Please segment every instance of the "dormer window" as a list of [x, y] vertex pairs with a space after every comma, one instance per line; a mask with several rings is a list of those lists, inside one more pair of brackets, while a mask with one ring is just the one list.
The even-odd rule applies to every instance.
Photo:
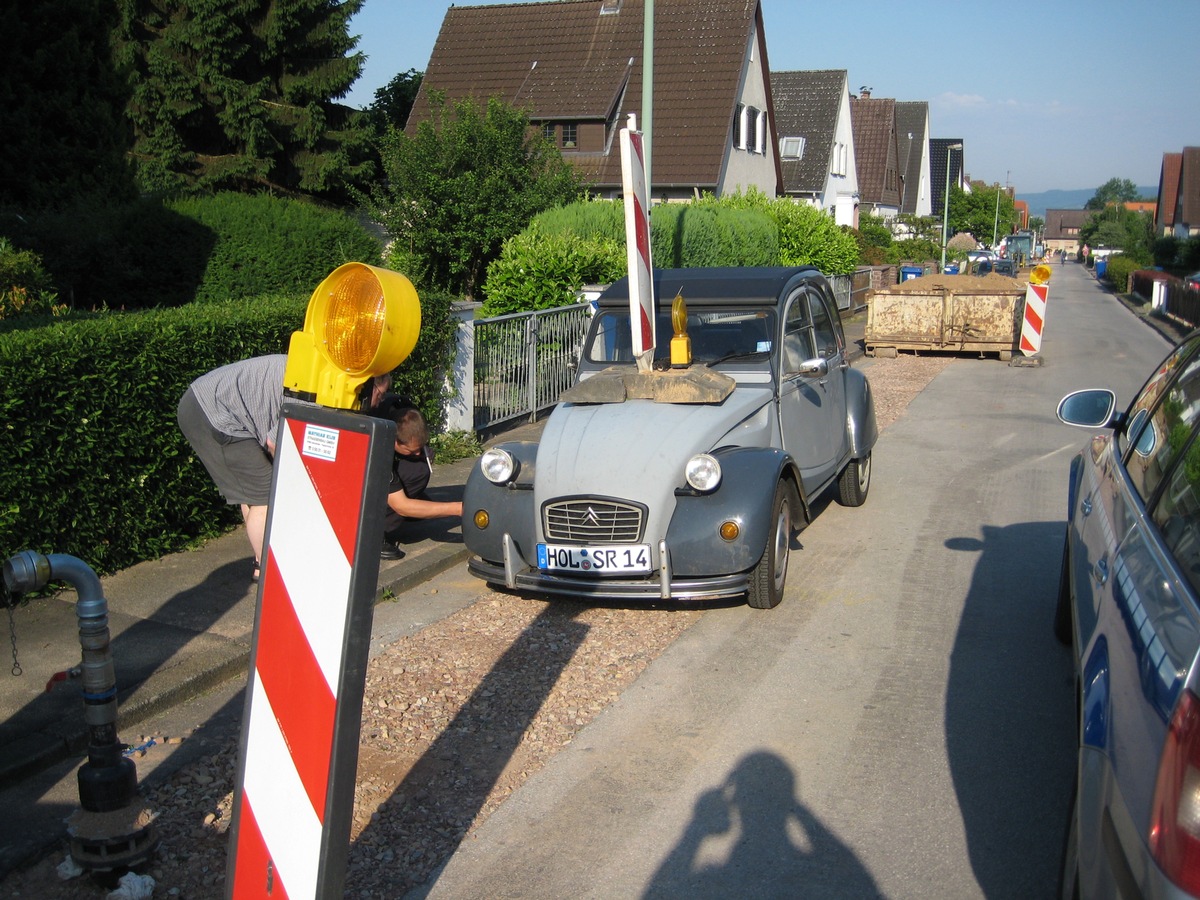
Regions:
[[780, 155], [782, 159], [788, 159], [797, 160], [802, 159], [805, 146], [805, 138], [797, 136], [789, 136], [780, 139]]

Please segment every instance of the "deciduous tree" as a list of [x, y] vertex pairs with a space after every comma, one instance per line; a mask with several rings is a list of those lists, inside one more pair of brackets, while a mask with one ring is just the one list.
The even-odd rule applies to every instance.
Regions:
[[530, 124], [527, 114], [493, 97], [483, 107], [471, 97], [448, 105], [443, 94], [431, 99], [432, 115], [410, 134], [392, 128], [380, 143], [385, 179], [365, 202], [367, 207], [392, 235], [407, 275], [427, 286], [471, 296], [482, 281], [488, 263], [498, 255], [504, 241], [520, 232], [537, 212], [572, 201], [582, 194], [579, 177], [553, 144]]
[[1098, 188], [1092, 198], [1087, 201], [1084, 208], [1090, 210], [1101, 210], [1113, 203], [1122, 203], [1139, 199], [1137, 188], [1131, 180], [1114, 177]]

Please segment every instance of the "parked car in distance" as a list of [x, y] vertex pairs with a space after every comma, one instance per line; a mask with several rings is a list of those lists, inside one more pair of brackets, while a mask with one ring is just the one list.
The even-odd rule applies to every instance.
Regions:
[[1017, 264], [1013, 259], [1003, 258], [998, 258], [993, 263], [993, 269], [996, 273], [1010, 277], [1016, 278], [1018, 274]]
[[1186, 287], [1194, 289], [1200, 289], [1200, 271], [1189, 275], [1185, 276], [1183, 280]]
[[[579, 359], [576, 380], [546, 422], [540, 442], [506, 442], [485, 451], [465, 486], [463, 530], [471, 574], [511, 589], [626, 601], [703, 600], [744, 597], [753, 608], [773, 608], [783, 597], [793, 532], [811, 519], [818, 494], [833, 486], [841, 503], [858, 507], [867, 499], [877, 429], [870, 386], [862, 372], [851, 367], [835, 298], [825, 278], [813, 267], [655, 270], [653, 296], [677, 300], [658, 312], [653, 371], [638, 372], [632, 351], [628, 279], [620, 279], [602, 295]], [[691, 350], [691, 365], [672, 367], [669, 346], [685, 327]]]
[[1062, 897], [1200, 897], [1200, 619], [1200, 330], [1183, 340], [1153, 373], [1124, 413], [1119, 410], [1111, 390], [1077, 391], [1062, 398], [1057, 416], [1067, 424], [1102, 429], [1070, 463], [1066, 538], [1055, 619], [1055, 635], [1073, 648], [1078, 726], [1078, 769], [1063, 866]]

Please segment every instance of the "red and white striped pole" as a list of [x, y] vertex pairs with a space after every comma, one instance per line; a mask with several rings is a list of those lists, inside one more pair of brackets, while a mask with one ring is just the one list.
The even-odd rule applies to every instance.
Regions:
[[244, 718], [238, 788], [235, 793], [226, 897], [286, 900], [342, 897], [352, 815], [361, 712], [395, 428], [393, 422], [344, 411], [286, 403], [280, 425]]
[[1037, 354], [1040, 350], [1045, 319], [1048, 294], [1048, 284], [1052, 270], [1048, 266], [1038, 265], [1031, 274], [1024, 301], [1023, 319], [1018, 347], [1023, 356], [1032, 356]]
[[627, 126], [619, 132], [621, 155], [632, 338], [632, 350], [640, 372], [651, 371], [655, 344], [655, 299], [653, 295], [651, 248], [650, 243], [650, 212], [642, 134], [636, 130], [636, 116], [630, 113]]

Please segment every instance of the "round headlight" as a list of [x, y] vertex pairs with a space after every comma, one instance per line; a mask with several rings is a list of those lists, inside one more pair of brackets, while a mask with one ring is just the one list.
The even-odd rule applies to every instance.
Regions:
[[685, 476], [689, 485], [697, 491], [708, 492], [716, 489], [721, 479], [721, 468], [719, 462], [712, 456], [708, 454], [698, 454], [688, 461], [685, 468]]
[[486, 478], [491, 482], [497, 484], [505, 484], [512, 478], [516, 470], [516, 464], [511, 454], [500, 448], [493, 448], [484, 452], [480, 459], [481, 470]]

